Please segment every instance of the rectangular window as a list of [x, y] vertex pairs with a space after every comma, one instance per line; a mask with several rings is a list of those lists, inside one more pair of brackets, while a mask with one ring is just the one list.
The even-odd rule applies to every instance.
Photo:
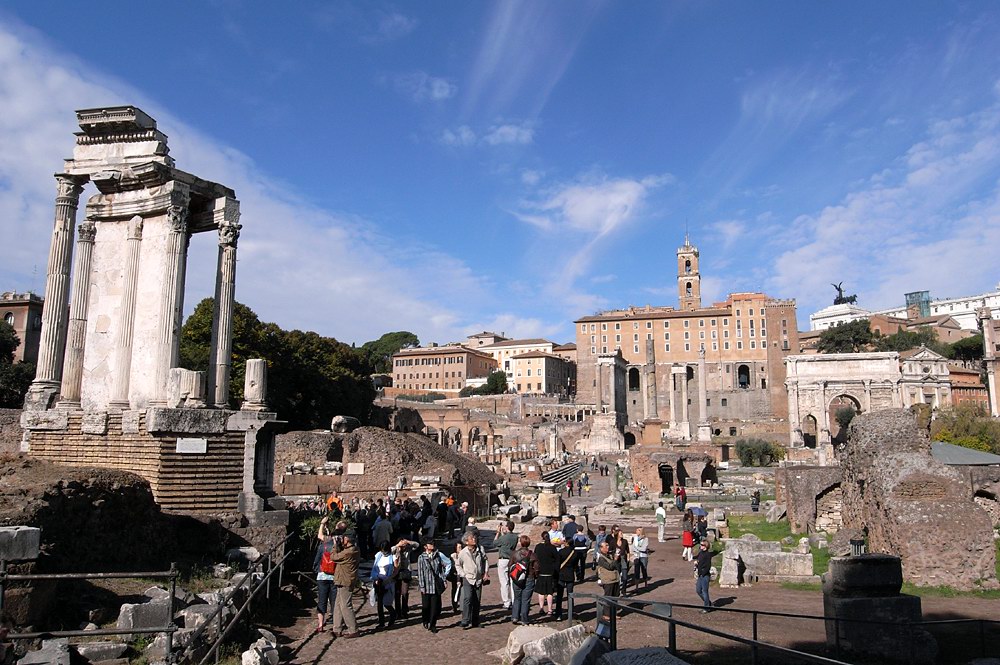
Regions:
[[619, 330], [621, 329], [621, 325], [620, 322], [616, 322], [615, 325], [615, 330]]
[[749, 316], [754, 316], [754, 311], [751, 307], [749, 310]]
[[686, 340], [690, 339], [690, 332], [686, 331], [684, 333], [684, 339]]
[[717, 335], [718, 331], [716, 330], [712, 330], [711, 333], [711, 338], [713, 339], [717, 339]]
[[705, 339], [705, 331], [699, 331], [699, 339]]
[[646, 327], [647, 329], [651, 329], [652, 327], [652, 323], [651, 321], [647, 321], [646, 323]]
[[607, 335], [602, 335], [602, 343], [607, 343]]
[[749, 331], [749, 336], [751, 337], [755, 337], [755, 330], [751, 328]]
[[637, 333], [633, 335], [633, 341], [637, 341], [639, 340], [639, 336]]
[[670, 350], [670, 345], [669, 343], [665, 343], [664, 346], [664, 350], [665, 352], [669, 352]]
[[728, 327], [729, 325], [729, 319], [723, 319], [722, 323], [723, 327]]
[[683, 322], [683, 326], [684, 328], [688, 328], [690, 323], [689, 320], [684, 320]]
[[711, 319], [710, 325], [714, 327], [717, 325], [717, 319]]
[[590, 331], [593, 332], [595, 331], [595, 324], [591, 323], [593, 324], [590, 324]]
[[730, 343], [727, 341], [725, 341], [724, 344], [724, 350], [730, 350]]
[[690, 351], [690, 345], [689, 343], [685, 343], [684, 348], [685, 351]]
[[606, 331], [607, 329], [607, 323], [602, 323], [601, 326], [602, 331]]
[[728, 330], [724, 330], [723, 333], [723, 337], [725, 338], [729, 338], [729, 332]]
[[602, 353], [606, 354], [608, 351], [608, 347], [604, 346], [602, 348]]
[[717, 351], [718, 349], [718, 343], [714, 341], [712, 343], [712, 349], [713, 351]]
[[587, 331], [586, 328], [586, 324], [581, 324], [581, 332], [585, 332], [584, 333]]
[[663, 323], [663, 328], [665, 329], [669, 329], [670, 325], [669, 326], [670, 322], [668, 320], [664, 320]]
[[638, 322], [633, 322], [633, 328], [634, 330], [638, 330], [639, 326]]
[[705, 327], [705, 320], [703, 319], [699, 319], [699, 327]]
[[736, 337], [738, 338], [742, 338], [742, 330], [737, 330], [736, 333]]
[[706, 398], [706, 406], [711, 406], [711, 400], [710, 398]]
[[647, 333], [647, 335], [646, 339], [648, 340], [652, 340], [653, 338], [653, 334], [651, 333]]
[[738, 350], [742, 350], [743, 349], [743, 345], [742, 341], [738, 341], [737, 344], [737, 348]]
[[591, 354], [596, 354], [596, 348], [597, 347], [593, 346], [591, 348]]
[[721, 401], [721, 406], [724, 407], [728, 406], [728, 402], [727, 398], [722, 398]]
[[664, 333], [664, 340], [669, 341], [670, 337], [670, 333], [669, 332], [665, 332], [667, 333]]
[[639, 347], [640, 346], [636, 345], [634, 347], [634, 353], [637, 354], [639, 353]]
[[615, 337], [615, 341], [619, 343], [621, 342], [621, 336], [620, 334], [616, 334]]
[[526, 375], [530, 377], [532, 375], [532, 371], [529, 367], [529, 369], [527, 369], [527, 373]]

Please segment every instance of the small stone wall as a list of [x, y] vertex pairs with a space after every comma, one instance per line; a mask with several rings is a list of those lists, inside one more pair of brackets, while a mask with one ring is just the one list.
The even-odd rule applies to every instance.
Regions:
[[[775, 473], [776, 493], [776, 504], [785, 504], [792, 533], [807, 533], [818, 530], [818, 502], [822, 496], [827, 497], [822, 507], [824, 514], [823, 520], [828, 526], [835, 515], [839, 516], [842, 505], [842, 492], [838, 491], [840, 501], [835, 503], [836, 494], [831, 498], [827, 493], [839, 487], [843, 476], [843, 470], [839, 467], [815, 467], [794, 466], [778, 468]], [[839, 530], [840, 521], [836, 523]]]
[[0, 453], [18, 453], [23, 431], [20, 426], [21, 409], [0, 409]]

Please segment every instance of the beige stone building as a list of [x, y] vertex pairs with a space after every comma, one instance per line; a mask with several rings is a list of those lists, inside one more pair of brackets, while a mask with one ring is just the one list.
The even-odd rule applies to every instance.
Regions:
[[498, 334], [494, 332], [483, 331], [483, 332], [468, 336], [466, 340], [462, 345], [470, 348], [475, 349], [508, 340], [503, 333]]
[[553, 342], [538, 338], [528, 339], [505, 339], [477, 348], [482, 352], [488, 354], [496, 360], [499, 369], [506, 373], [508, 385], [513, 385], [515, 377], [513, 358], [519, 355], [536, 352], [551, 354], [556, 346]]
[[0, 295], [0, 319], [12, 326], [20, 340], [20, 344], [14, 354], [14, 362], [26, 362], [33, 363], [37, 361], [42, 327], [43, 298], [33, 293], [5, 292]]
[[701, 422], [704, 436], [711, 423], [749, 418], [786, 417], [783, 357], [799, 351], [795, 301], [774, 299], [760, 292], [732, 293], [725, 302], [702, 306], [700, 289], [699, 250], [685, 238], [685, 244], [677, 250], [679, 308], [664, 306], [632, 307], [585, 316], [575, 321], [578, 368], [577, 402], [594, 405], [599, 394], [613, 394], [607, 385], [598, 390], [596, 369], [600, 355], [620, 352], [626, 366], [626, 409], [629, 423], [654, 419], [669, 423], [669, 436], [686, 439], [694, 437], [695, 425]]
[[459, 345], [447, 345], [402, 350], [393, 355], [393, 386], [384, 390], [387, 397], [403, 394], [421, 394], [432, 392], [457, 395], [461, 389], [465, 387], [468, 380], [486, 377], [497, 368], [496, 360], [488, 354]]
[[571, 363], [564, 358], [554, 354], [538, 351], [534, 351], [514, 356], [510, 360], [514, 376], [513, 380], [508, 379], [508, 387], [513, 387], [519, 394], [568, 394], [575, 378], [575, 364]]
[[972, 369], [949, 363], [949, 379], [951, 384], [952, 400], [953, 405], [969, 404], [981, 409], [985, 412], [989, 412], [989, 395], [986, 387], [982, 382], [979, 369]]

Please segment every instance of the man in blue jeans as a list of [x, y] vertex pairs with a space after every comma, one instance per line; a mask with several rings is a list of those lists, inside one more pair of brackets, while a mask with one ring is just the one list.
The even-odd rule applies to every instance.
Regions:
[[709, 594], [710, 572], [713, 554], [709, 549], [709, 545], [707, 540], [702, 540], [700, 544], [700, 549], [694, 560], [697, 578], [696, 585], [696, 591], [703, 601], [704, 607], [700, 613], [708, 613], [713, 606]]

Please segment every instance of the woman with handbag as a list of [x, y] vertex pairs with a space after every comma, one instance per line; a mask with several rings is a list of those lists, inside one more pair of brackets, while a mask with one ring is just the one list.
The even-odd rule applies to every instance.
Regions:
[[408, 614], [408, 593], [412, 578], [411, 563], [411, 554], [419, 547], [419, 543], [401, 538], [397, 545], [392, 548], [394, 559], [394, 606], [397, 618], [405, 620]]
[[557, 574], [557, 590], [555, 600], [555, 621], [561, 621], [563, 617], [562, 609], [564, 597], [571, 608], [573, 602], [570, 596], [574, 591], [576, 561], [578, 556], [586, 556], [578, 553], [571, 541], [560, 541], [556, 544], [560, 546], [557, 552], [560, 562]]
[[436, 550], [433, 538], [424, 538], [424, 551], [419, 557], [417, 562], [418, 576], [418, 584], [421, 594], [421, 603], [423, 627], [433, 633], [437, 632], [436, 622], [441, 612], [441, 596], [447, 586], [446, 582], [452, 569], [452, 560], [442, 552]]
[[538, 562], [538, 573], [535, 587], [535, 591], [540, 611], [551, 619], [554, 613], [553, 596], [556, 590], [556, 576], [559, 566], [559, 561], [556, 547], [552, 545], [549, 532], [542, 532], [542, 542], [535, 547], [534, 554]]
[[509, 574], [511, 578], [513, 591], [512, 610], [512, 623], [518, 625], [531, 623], [529, 619], [532, 595], [534, 591], [538, 570], [537, 559], [530, 548], [530, 538], [522, 534], [519, 538], [519, 546], [512, 554]]

